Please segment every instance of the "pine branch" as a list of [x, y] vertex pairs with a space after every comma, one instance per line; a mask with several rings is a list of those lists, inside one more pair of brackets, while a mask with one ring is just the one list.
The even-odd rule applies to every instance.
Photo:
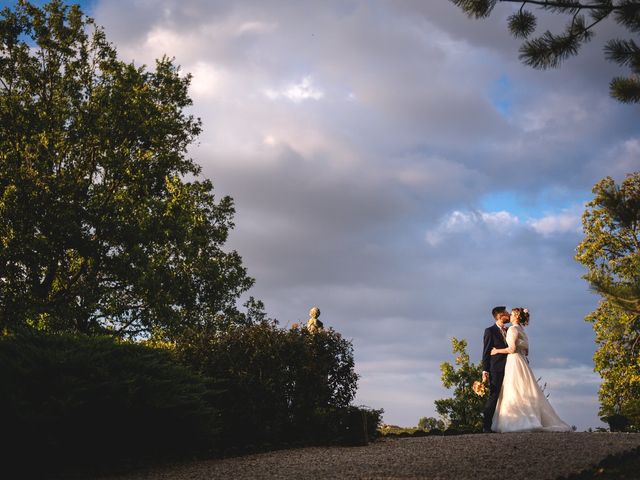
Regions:
[[617, 77], [612, 80], [610, 84], [610, 94], [619, 101], [625, 103], [640, 103], [640, 79], [637, 77]]
[[576, 0], [557, 0], [553, 1], [539, 0], [449, 0], [459, 7], [469, 16], [477, 18], [483, 18], [489, 16], [498, 2], [519, 3], [523, 5], [536, 5], [546, 10], [567, 13], [575, 13], [583, 10], [595, 12], [606, 12], [607, 15], [614, 11], [619, 11], [623, 15], [628, 15], [629, 9], [637, 9], [637, 2], [633, 0], [627, 0], [619, 5], [613, 5], [611, 1], [595, 3], [582, 3]]
[[605, 277], [599, 276], [590, 276], [589, 281], [592, 289], [601, 295], [605, 297], [614, 304], [628, 312], [640, 315], [640, 283], [633, 284], [629, 283], [619, 284], [615, 284]]
[[[539, 10], [571, 15], [571, 21], [562, 34], [554, 34], [548, 31], [537, 38], [527, 40], [521, 45], [519, 58], [525, 64], [538, 69], [556, 68], [567, 58], [578, 54], [580, 46], [593, 38], [593, 28], [604, 19], [613, 15], [616, 22], [635, 34], [640, 32], [640, 0], [546, 0], [450, 0], [470, 17], [481, 18], [488, 17], [499, 2], [514, 3], [520, 4], [520, 9], [508, 17], [508, 29], [515, 38], [526, 39], [536, 30], [537, 16], [523, 8], [527, 6], [537, 6]], [[609, 42], [605, 50], [608, 59], [624, 66], [631, 66], [633, 76], [613, 78], [610, 85], [610, 95], [624, 103], [640, 103], [640, 54], [637, 46], [632, 40], [626, 41], [613, 40]], [[587, 12], [592, 23], [587, 25], [584, 16], [580, 14]]]
[[532, 13], [521, 8], [520, 10], [512, 15], [508, 19], [508, 26], [511, 34], [516, 38], [527, 38], [535, 30], [537, 22], [536, 17]]
[[596, 20], [589, 25], [585, 25], [584, 17], [575, 14], [565, 33], [560, 35], [555, 35], [548, 31], [538, 38], [524, 42], [520, 49], [519, 59], [525, 64], [537, 69], [543, 69], [556, 68], [566, 59], [577, 54], [581, 44], [590, 40], [593, 36], [592, 28], [599, 23], [602, 19]]
[[629, 66], [640, 70], [640, 47], [632, 40], [624, 40], [614, 39], [608, 41], [605, 47], [605, 55], [608, 60], [613, 61], [622, 66]]
[[[565, 12], [571, 12], [583, 10], [606, 11], [621, 11], [637, 5], [637, 1], [634, 5], [633, 0], [628, 0], [624, 4], [615, 6], [610, 4], [597, 3], [593, 4], [584, 4], [577, 1], [573, 1], [569, 0], [565, 1], [558, 0], [556, 1], [534, 0], [497, 0], [501, 2], [518, 3], [537, 5], [549, 10], [555, 10]], [[469, 0], [473, 3], [473, 0]]]
[[624, 26], [629, 30], [635, 33], [640, 32], [640, 3], [636, 0], [625, 0], [615, 11], [614, 15], [616, 22]]
[[545, 69], [558, 67], [562, 61], [571, 56], [576, 55], [580, 46], [580, 41], [578, 37], [573, 35], [554, 35], [548, 31], [540, 37], [527, 41], [521, 46], [519, 58], [525, 64], [537, 69]]

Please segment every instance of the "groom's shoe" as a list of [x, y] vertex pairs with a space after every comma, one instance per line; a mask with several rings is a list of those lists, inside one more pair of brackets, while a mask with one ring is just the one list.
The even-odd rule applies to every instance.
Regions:
[[493, 430], [487, 429], [483, 429], [483, 433], [496, 433], [492, 431]]

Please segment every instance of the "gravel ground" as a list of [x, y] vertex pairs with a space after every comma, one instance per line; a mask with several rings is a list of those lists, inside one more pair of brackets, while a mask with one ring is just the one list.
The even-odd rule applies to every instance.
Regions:
[[110, 480], [144, 480], [276, 479], [425, 479], [452, 480], [471, 479], [475, 480], [512, 478], [550, 480], [580, 472], [596, 465], [608, 456], [625, 453], [640, 448], [640, 434], [610, 433], [512, 433], [508, 434], [483, 434], [452, 436], [433, 436], [413, 438], [384, 439], [363, 447], [315, 447], [276, 451], [231, 458], [196, 462], [166, 467], [110, 478]]

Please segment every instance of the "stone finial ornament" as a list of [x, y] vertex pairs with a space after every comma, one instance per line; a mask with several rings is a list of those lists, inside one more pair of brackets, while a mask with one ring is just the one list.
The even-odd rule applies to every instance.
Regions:
[[316, 333], [323, 330], [323, 324], [318, 318], [320, 315], [320, 309], [317, 307], [313, 307], [309, 312], [310, 317], [306, 325], [307, 330], [311, 333]]

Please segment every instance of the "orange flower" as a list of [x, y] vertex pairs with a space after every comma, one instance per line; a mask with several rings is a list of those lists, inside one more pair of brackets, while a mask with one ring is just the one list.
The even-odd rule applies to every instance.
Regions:
[[472, 386], [472, 389], [476, 395], [481, 396], [485, 396], [487, 391], [486, 386], [485, 384], [479, 381], [475, 381]]

